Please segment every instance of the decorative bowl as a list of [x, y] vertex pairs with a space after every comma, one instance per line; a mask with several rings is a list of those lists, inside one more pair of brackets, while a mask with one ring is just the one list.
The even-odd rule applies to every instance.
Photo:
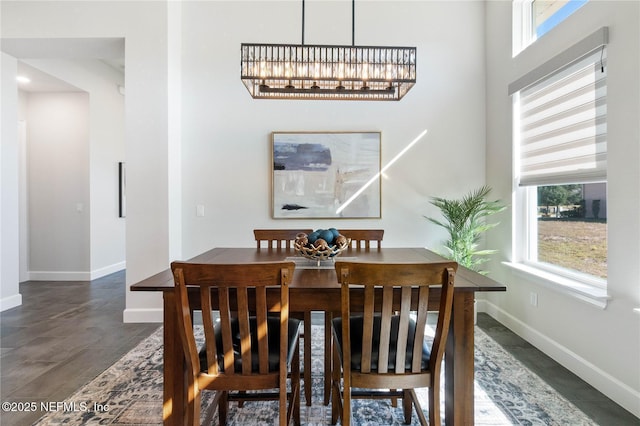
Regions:
[[294, 249], [302, 256], [309, 259], [318, 261], [327, 260], [339, 255], [340, 253], [348, 248], [350, 243], [350, 239], [344, 238], [336, 238], [336, 242], [330, 245], [323, 240], [324, 244], [313, 244], [308, 241], [306, 234], [299, 234], [294, 241]]

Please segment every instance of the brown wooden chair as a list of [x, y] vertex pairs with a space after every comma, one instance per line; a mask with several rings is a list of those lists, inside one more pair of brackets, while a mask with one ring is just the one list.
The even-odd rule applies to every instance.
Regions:
[[258, 249], [264, 246], [266, 241], [266, 247], [279, 250], [293, 250], [293, 243], [299, 233], [304, 233], [309, 234], [314, 231], [309, 229], [304, 230], [290, 229], [254, 229], [254, 235]]
[[[351, 240], [347, 253], [354, 250], [370, 250], [372, 247], [377, 250], [381, 249], [384, 233], [384, 229], [346, 229], [339, 232]], [[324, 405], [328, 405], [330, 401], [331, 387], [332, 353], [331, 355], [331, 323], [333, 316], [331, 312], [325, 315], [325, 366], [324, 389]]]
[[341, 234], [350, 239], [351, 239], [351, 243], [347, 251], [356, 250], [369, 250], [372, 248], [380, 249], [384, 234], [384, 230], [380, 229], [347, 229], [345, 230], [340, 230]]
[[[336, 423], [338, 417], [342, 417], [342, 425], [350, 425], [352, 398], [382, 398], [397, 397], [403, 399], [404, 417], [407, 424], [411, 423], [412, 402], [422, 425], [428, 424], [415, 395], [415, 388], [429, 387], [429, 424], [441, 425], [440, 408], [440, 373], [451, 316], [454, 280], [457, 263], [449, 262], [410, 264], [379, 264], [336, 261], [335, 268], [341, 285], [342, 309], [341, 317], [333, 320], [334, 348], [334, 365], [332, 389], [332, 424]], [[430, 290], [439, 296], [437, 323], [433, 343], [429, 346], [424, 339]]]
[[[205, 389], [217, 391], [216, 398], [221, 426], [225, 424], [229, 400], [274, 399], [279, 401], [279, 426], [295, 421], [296, 426], [300, 424], [299, 390], [300, 372], [299, 351], [299, 320], [289, 318], [289, 287], [295, 267], [294, 262], [281, 262], [219, 265], [173, 262], [171, 266], [175, 280], [175, 296], [180, 338], [186, 359], [188, 391], [187, 400], [187, 418], [182, 424], [198, 425], [200, 421], [200, 392]], [[189, 297], [199, 299], [201, 304], [205, 343], [201, 350], [197, 346]], [[279, 291], [279, 305], [267, 306], [267, 287], [271, 291]], [[212, 312], [215, 307], [219, 312], [219, 320], [214, 323]], [[290, 373], [290, 391], [287, 393], [287, 378]], [[188, 291], [187, 287], [198, 287], [197, 291]], [[272, 315], [274, 309], [279, 310], [279, 315]], [[272, 392], [246, 392], [268, 390]]]
[[[314, 231], [310, 229], [254, 229], [254, 236], [258, 249], [265, 246], [270, 249], [283, 250], [288, 251], [293, 250], [293, 243], [299, 233], [304, 233], [309, 234]], [[303, 371], [304, 379], [303, 381], [306, 405], [311, 407], [312, 403], [312, 383], [311, 374], [312, 368], [311, 351], [311, 311], [304, 313], [291, 313], [292, 316], [304, 320], [304, 331], [302, 335], [304, 348], [303, 349]], [[309, 335], [309, 339], [304, 337]]]

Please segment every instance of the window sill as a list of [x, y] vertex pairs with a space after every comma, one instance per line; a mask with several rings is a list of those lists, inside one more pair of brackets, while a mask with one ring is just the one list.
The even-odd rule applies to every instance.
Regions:
[[610, 298], [605, 289], [600, 288], [567, 278], [527, 265], [521, 263], [507, 262], [502, 263], [511, 268], [519, 274], [536, 283], [595, 306], [601, 309], [605, 309]]

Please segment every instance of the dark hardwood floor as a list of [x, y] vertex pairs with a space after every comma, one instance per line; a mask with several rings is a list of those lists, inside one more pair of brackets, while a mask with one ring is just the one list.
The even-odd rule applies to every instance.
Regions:
[[[0, 424], [15, 426], [30, 425], [45, 413], [40, 410], [40, 402], [62, 402], [79, 388], [93, 379], [157, 328], [160, 324], [123, 324], [122, 315], [125, 305], [125, 276], [123, 271], [91, 282], [28, 282], [21, 284], [20, 291], [23, 297], [23, 305], [0, 313], [0, 401], [5, 402], [35, 402], [39, 408], [35, 411], [0, 412]], [[609, 426], [640, 425], [640, 420], [619, 406], [486, 314], [478, 314], [478, 325], [509, 352], [599, 424]], [[314, 317], [314, 323], [323, 324], [322, 314]]]
[[79, 388], [90, 381], [120, 358], [144, 338], [158, 328], [160, 324], [124, 324], [122, 319], [125, 302], [125, 275], [123, 271], [89, 282], [27, 282], [20, 285], [23, 302], [21, 306], [2, 312], [0, 316], [0, 370], [1, 374], [0, 397], [1, 402], [35, 402], [37, 409], [33, 411], [26, 411], [24, 406], [15, 406], [10, 408], [23, 408], [17, 412], [5, 411], [5, 404], [0, 415], [0, 424], [10, 426], [30, 425], [46, 412], [40, 411], [40, 402], [62, 402]]

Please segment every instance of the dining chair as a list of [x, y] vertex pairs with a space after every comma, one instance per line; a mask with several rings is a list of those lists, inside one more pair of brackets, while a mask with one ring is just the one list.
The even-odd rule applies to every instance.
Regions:
[[384, 229], [346, 229], [339, 232], [343, 235], [352, 241], [351, 242], [347, 250], [349, 251], [356, 250], [369, 250], [373, 248], [380, 250], [384, 234]]
[[[377, 250], [381, 250], [384, 233], [384, 229], [344, 229], [339, 232], [347, 238], [351, 240], [346, 253], [356, 250], [369, 250], [373, 247]], [[331, 387], [332, 353], [331, 355], [331, 322], [333, 318], [333, 313], [325, 313], [325, 366], [324, 389], [324, 405], [328, 405], [330, 401]]]
[[[200, 421], [201, 390], [217, 390], [215, 400], [217, 404], [220, 424], [225, 426], [229, 401], [236, 400], [274, 399], [279, 401], [279, 426], [293, 423], [300, 425], [299, 387], [300, 375], [299, 348], [299, 320], [289, 318], [289, 287], [295, 267], [294, 262], [279, 262], [240, 264], [199, 264], [174, 261], [171, 265], [175, 284], [174, 291], [180, 338], [186, 360], [188, 388], [186, 418], [183, 424], [198, 425]], [[189, 298], [200, 299], [204, 334], [204, 346], [199, 350], [199, 338], [194, 334], [193, 318]], [[267, 305], [267, 289], [279, 293], [279, 304]], [[218, 309], [219, 319], [214, 322], [212, 311]], [[287, 393], [287, 379], [290, 374], [290, 389]], [[188, 291], [187, 287], [194, 287], [198, 290]], [[273, 315], [274, 308], [280, 315]]]
[[[277, 250], [293, 250], [293, 244], [298, 234], [302, 233], [309, 234], [314, 231], [310, 229], [254, 229], [254, 236], [258, 249], [265, 246], [271, 250], [275, 248]], [[303, 332], [300, 337], [303, 338], [303, 381], [306, 406], [312, 406], [312, 382], [311, 375], [312, 369], [311, 350], [311, 311], [304, 313], [291, 313], [291, 316], [303, 320]]]
[[297, 230], [299, 229], [254, 229], [254, 236], [258, 249], [265, 245], [270, 249], [285, 250], [292, 250], [294, 241], [299, 233], [304, 233], [309, 234], [314, 231], [310, 229]]
[[[334, 368], [332, 374], [332, 425], [340, 417], [344, 426], [351, 425], [351, 398], [402, 398], [405, 424], [411, 423], [412, 403], [422, 426], [427, 422], [416, 395], [415, 388], [429, 387], [429, 424], [437, 426], [441, 425], [440, 406], [440, 373], [451, 316], [455, 273], [458, 263], [452, 262], [381, 264], [336, 261], [335, 268], [341, 287], [341, 317], [333, 319], [334, 351]], [[437, 296], [437, 320], [433, 342], [429, 345], [425, 340], [430, 293]]]

